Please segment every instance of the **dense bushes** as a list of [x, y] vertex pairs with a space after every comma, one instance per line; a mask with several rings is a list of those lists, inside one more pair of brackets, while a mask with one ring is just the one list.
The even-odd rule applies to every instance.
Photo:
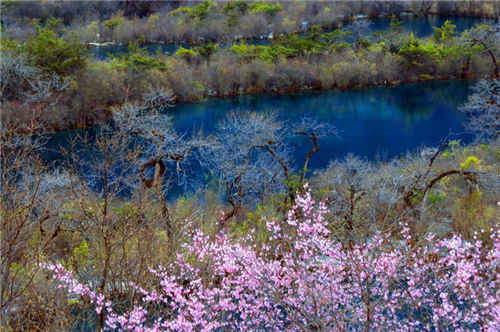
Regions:
[[319, 25], [327, 29], [337, 27], [341, 21], [349, 20], [359, 14], [373, 17], [411, 12], [417, 15], [468, 16], [498, 18], [498, 7], [494, 1], [470, 1], [454, 2], [448, 1], [412, 1], [408, 2], [392, 1], [366, 1], [361, 3], [349, 1], [311, 2], [238, 1], [234, 3], [211, 1], [186, 1], [164, 2], [160, 1], [73, 3], [53, 1], [42, 2], [38, 1], [7, 2], [2, 5], [2, 25], [5, 29], [4, 34], [10, 38], [25, 40], [33, 31], [33, 20], [39, 20], [44, 23], [55, 17], [62, 20], [66, 27], [61, 31], [64, 36], [75, 36], [82, 42], [93, 42], [98, 31], [102, 41], [111, 41], [125, 43], [142, 38], [144, 42], [151, 43], [163, 41], [167, 43], [185, 41], [199, 42], [201, 37], [204, 41], [223, 42], [232, 42], [236, 36], [251, 38], [270, 34], [289, 34], [305, 28], [302, 22], [308, 22], [309, 26]]

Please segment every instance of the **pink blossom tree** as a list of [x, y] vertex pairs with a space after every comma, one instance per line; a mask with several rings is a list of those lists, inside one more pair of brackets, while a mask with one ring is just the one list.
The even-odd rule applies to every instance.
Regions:
[[53, 272], [61, 287], [66, 287], [70, 293], [90, 298], [95, 304], [97, 313], [107, 312], [105, 330], [134, 331], [379, 331], [497, 331], [500, 327], [500, 231], [491, 228], [492, 245], [487, 247], [478, 240], [474, 243], [466, 242], [458, 236], [445, 239], [436, 239], [431, 235], [418, 241], [413, 239], [403, 223], [400, 235], [376, 234], [363, 243], [344, 246], [329, 233], [325, 217], [327, 210], [323, 204], [314, 202], [305, 184], [305, 193], [299, 195], [285, 222], [274, 220], [267, 221], [269, 236], [267, 243], [258, 243], [250, 233], [245, 239], [234, 240], [223, 230], [213, 239], [198, 230], [193, 231], [193, 241], [184, 245], [184, 251], [171, 266], [150, 270], [160, 280], [157, 288], [148, 290], [136, 287], [143, 295], [142, 302], [136, 304], [132, 311], [123, 313], [108, 299], [76, 281], [61, 265], [45, 264]]

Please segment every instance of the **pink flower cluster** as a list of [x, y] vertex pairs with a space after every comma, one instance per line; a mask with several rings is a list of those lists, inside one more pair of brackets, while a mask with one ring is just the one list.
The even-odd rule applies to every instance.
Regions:
[[[326, 208], [322, 203], [316, 204], [307, 191], [299, 196], [285, 223], [272, 220], [267, 222], [270, 238], [269, 243], [257, 246], [251, 235], [238, 241], [231, 240], [223, 231], [213, 240], [198, 230], [194, 232], [192, 244], [185, 244], [185, 254], [179, 254], [175, 263], [168, 267], [150, 271], [158, 277], [161, 291], [138, 289], [143, 295], [142, 304], [137, 304], [131, 312], [119, 315], [113, 311], [111, 302], [73, 279], [70, 272], [65, 272], [61, 265], [45, 265], [70, 293], [86, 296], [96, 303], [97, 314], [106, 308], [106, 329], [122, 331], [275, 331], [279, 330], [300, 331], [474, 331], [500, 331], [500, 231], [492, 230], [492, 246], [484, 249], [481, 242], [469, 243], [457, 236], [438, 241], [431, 235], [418, 245], [412, 244], [408, 229], [404, 227], [399, 241], [386, 235], [375, 235], [365, 243], [347, 248], [331, 237], [325, 220]], [[158, 303], [156, 313], [150, 314], [146, 308]]]

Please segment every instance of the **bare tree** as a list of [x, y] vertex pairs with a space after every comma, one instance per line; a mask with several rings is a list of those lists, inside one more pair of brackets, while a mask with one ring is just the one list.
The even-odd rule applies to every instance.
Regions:
[[500, 81], [500, 25], [486, 24], [480, 24], [470, 30], [466, 36], [466, 37], [471, 45], [471, 47], [478, 45], [482, 46], [483, 50], [488, 54], [491, 59], [493, 66], [493, 77]]
[[[143, 150], [140, 156], [141, 166], [138, 174], [144, 189], [150, 188], [155, 189], [157, 197], [160, 203], [163, 217], [167, 225], [168, 237], [172, 238], [172, 220], [167, 203], [168, 182], [174, 176], [180, 185], [187, 185], [189, 166], [199, 151], [208, 148], [210, 144], [210, 139], [205, 137], [201, 131], [191, 133], [191, 135], [177, 133], [173, 125], [171, 117], [163, 114], [155, 108], [150, 108], [151, 105], [157, 105], [172, 106], [173, 95], [169, 92], [156, 90], [151, 92], [151, 99], [141, 104], [137, 103], [128, 103], [115, 111], [115, 119], [118, 126], [125, 132], [143, 142]], [[167, 177], [167, 171], [170, 166], [170, 178]]]
[[[146, 209], [148, 196], [131, 197], [140, 182], [137, 176], [140, 166], [140, 156], [142, 152], [142, 143], [134, 140], [127, 132], [108, 126], [102, 126], [94, 136], [89, 133], [75, 137], [71, 142], [70, 148], [65, 152], [67, 156], [67, 169], [71, 174], [71, 196], [73, 200], [73, 208], [68, 212], [73, 216], [65, 221], [65, 229], [73, 234], [76, 239], [75, 249], [81, 242], [92, 248], [87, 257], [75, 257], [75, 254], [71, 255], [71, 262], [76, 273], [89, 284], [107, 296], [123, 299], [124, 303], [135, 293], [130, 290], [130, 282], [141, 282], [151, 255], [144, 255], [141, 250], [148, 252], [150, 248], [146, 247], [139, 249], [137, 254], [130, 253], [130, 247], [140, 243], [141, 237], [145, 237], [145, 229], [148, 224]], [[98, 320], [98, 330], [102, 330], [105, 313], [100, 313]], [[89, 266], [88, 260], [95, 262]]]
[[303, 144], [310, 142], [314, 145], [313, 146], [306, 156], [303, 162], [300, 173], [299, 186], [300, 187], [304, 184], [305, 178], [308, 171], [308, 163], [313, 155], [320, 150], [319, 146], [319, 142], [329, 136], [338, 134], [338, 131], [336, 127], [329, 123], [324, 122], [320, 122], [314, 117], [305, 116], [300, 119], [300, 121], [292, 125], [292, 130], [296, 136], [307, 138]]
[[23, 98], [25, 104], [38, 103], [48, 103], [52, 105], [57, 104], [62, 94], [70, 85], [73, 80], [69, 77], [62, 77], [57, 74], [53, 73], [52, 75], [39, 76], [29, 81], [30, 89], [29, 91], [22, 93]]
[[329, 190], [326, 198], [332, 213], [341, 220], [342, 229], [340, 231], [339, 237], [346, 240], [350, 244], [354, 243], [355, 231], [357, 224], [356, 212], [357, 206], [370, 191], [372, 189], [369, 184], [369, 174], [372, 174], [374, 170], [372, 165], [365, 160], [348, 154], [343, 160], [337, 160], [332, 162], [319, 178], [318, 186], [323, 190]]
[[277, 119], [277, 113], [264, 113], [235, 111], [228, 114], [226, 118], [219, 123], [215, 135], [215, 142], [206, 156], [209, 166], [216, 171], [225, 184], [226, 190], [225, 197], [232, 209], [224, 215], [226, 219], [235, 216], [245, 201], [254, 196], [263, 193], [271, 186], [276, 186], [283, 177], [283, 173], [289, 175], [290, 154], [283, 144], [285, 129], [285, 123]]
[[[3, 120], [0, 124], [0, 171], [1, 249], [1, 300], [2, 326], [10, 326], [14, 329], [21, 329], [15, 324], [16, 317], [20, 312], [31, 313], [33, 308], [29, 308], [25, 296], [32, 287], [39, 268], [38, 263], [49, 253], [55, 239], [61, 230], [61, 224], [57, 217], [60, 205], [64, 203], [63, 187], [68, 184], [66, 175], [62, 172], [50, 172], [50, 168], [42, 161], [39, 153], [43, 148], [47, 132], [35, 122], [27, 124], [11, 123]], [[47, 321], [37, 321], [26, 320], [25, 324], [43, 325]]]
[[476, 134], [476, 139], [480, 141], [484, 141], [488, 142], [496, 140], [500, 137], [500, 80], [482, 80], [473, 89], [474, 93], [469, 96], [467, 102], [459, 109], [463, 112], [466, 113], [468, 117], [468, 122], [464, 125], [468, 131]]
[[158, 85], [150, 87], [144, 94], [143, 97], [143, 102], [147, 107], [154, 108], [162, 108], [173, 107], [175, 104], [176, 98], [173, 91], [164, 88]]
[[[296, 192], [304, 184], [308, 170], [308, 164], [313, 155], [319, 151], [319, 142], [326, 137], [336, 133], [335, 127], [327, 123], [321, 123], [314, 118], [304, 117], [298, 122], [291, 125], [279, 120], [277, 112], [267, 113], [236, 111], [228, 114], [225, 120], [220, 123], [216, 134], [216, 144], [211, 150], [209, 159], [211, 167], [216, 171], [226, 184], [226, 199], [232, 207], [231, 211], [226, 214], [226, 219], [234, 216], [243, 203], [244, 199], [256, 194], [265, 192], [268, 188], [285, 189], [285, 197], [284, 204], [293, 204]], [[297, 175], [294, 166], [291, 141], [294, 137], [300, 139], [301, 146], [309, 143], [313, 145], [305, 157]]]
[[356, 20], [346, 29], [352, 33], [353, 48], [355, 52], [356, 57], [356, 61], [359, 61], [359, 52], [364, 46], [367, 40], [368, 32], [369, 34], [371, 22], [367, 20], [360, 20]]
[[24, 55], [16, 53], [12, 51], [2, 50], [1, 55], [0, 86], [0, 95], [2, 100], [12, 100], [21, 99], [21, 94], [30, 88], [29, 82], [40, 76], [40, 70], [28, 64], [28, 59]]

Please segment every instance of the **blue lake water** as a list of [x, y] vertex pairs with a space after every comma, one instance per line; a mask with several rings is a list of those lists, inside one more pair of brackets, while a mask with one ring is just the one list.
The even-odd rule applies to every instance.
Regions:
[[[356, 90], [309, 92], [282, 95], [270, 94], [253, 95], [222, 99], [213, 99], [202, 102], [178, 105], [164, 112], [173, 117], [174, 125], [179, 132], [190, 132], [194, 127], [203, 129], [206, 134], [214, 133], [218, 122], [225, 117], [228, 112], [252, 110], [258, 112], [275, 111], [279, 112], [279, 119], [291, 122], [297, 121], [303, 116], [310, 116], [335, 125], [339, 131], [338, 136], [329, 137], [319, 143], [320, 151], [314, 155], [309, 164], [311, 171], [327, 167], [331, 160], [341, 158], [350, 153], [375, 161], [378, 155], [387, 160], [400, 156], [408, 151], [414, 151], [423, 146], [436, 147], [445, 140], [458, 139], [465, 143], [471, 142], [473, 138], [471, 134], [464, 133], [463, 123], [467, 120], [465, 115], [458, 110], [459, 106], [464, 103], [475, 81], [460, 80], [406, 84], [390, 87], [381, 86]], [[68, 138], [78, 132], [81, 134], [86, 130], [80, 129], [75, 131], [57, 133], [48, 141], [45, 157], [53, 161], [63, 160], [60, 147], [69, 147]], [[294, 146], [294, 159], [298, 166], [312, 146], [288, 142]], [[184, 193], [183, 189], [174, 185], [171, 192], [173, 198]], [[196, 166], [192, 176], [194, 180], [204, 176]], [[93, 152], [83, 149], [80, 153], [81, 158], [89, 158]], [[86, 131], [90, 137], [94, 136], [98, 128], [91, 128]]]
[[[381, 151], [390, 159], [408, 151], [413, 151], [422, 146], [437, 146], [445, 139], [460, 139], [466, 143], [472, 141], [472, 135], [464, 133], [463, 124], [466, 120], [466, 116], [457, 109], [465, 100], [474, 81], [461, 81], [450, 81], [415, 83], [389, 87], [381, 86], [356, 90], [309, 92], [281, 95], [272, 94], [241, 96], [236, 98], [217, 99], [191, 104], [182, 104], [166, 111], [173, 116], [175, 126], [181, 131], [187, 131], [195, 126], [204, 128], [205, 133], [212, 133], [216, 128], [217, 122], [232, 110], [279, 111], [279, 119], [293, 122], [305, 115], [316, 117], [320, 121], [330, 122], [338, 128], [340, 135], [329, 137], [320, 143], [320, 150], [310, 163], [312, 169], [326, 167], [331, 159], [340, 158], [351, 153], [374, 160]], [[298, 158], [306, 154], [310, 146], [296, 148]]]

